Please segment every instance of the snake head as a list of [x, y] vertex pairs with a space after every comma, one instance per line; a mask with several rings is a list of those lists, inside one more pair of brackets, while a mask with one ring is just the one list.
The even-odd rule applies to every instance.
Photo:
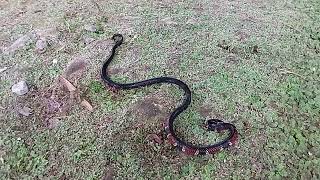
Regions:
[[224, 125], [224, 122], [220, 120], [216, 119], [211, 119], [207, 121], [207, 126], [208, 130], [213, 131], [217, 131], [219, 132], [224, 130], [225, 129], [223, 125]]
[[122, 34], [115, 34], [112, 36], [112, 40], [114, 40], [116, 46], [120, 46], [122, 44], [123, 40], [124, 39]]

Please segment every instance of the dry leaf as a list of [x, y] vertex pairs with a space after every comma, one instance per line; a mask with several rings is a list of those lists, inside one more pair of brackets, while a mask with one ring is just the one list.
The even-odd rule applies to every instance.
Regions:
[[83, 99], [81, 103], [81, 105], [85, 107], [87, 110], [92, 111], [93, 111], [93, 107], [92, 106], [89, 102], [84, 99]]
[[74, 84], [71, 84], [68, 80], [61, 76], [60, 75], [60, 80], [63, 84], [68, 90], [69, 91], [71, 92], [76, 90], [76, 88], [72, 85]]
[[159, 144], [162, 144], [163, 142], [163, 140], [156, 134], [149, 134], [147, 137], [147, 138], [152, 140]]

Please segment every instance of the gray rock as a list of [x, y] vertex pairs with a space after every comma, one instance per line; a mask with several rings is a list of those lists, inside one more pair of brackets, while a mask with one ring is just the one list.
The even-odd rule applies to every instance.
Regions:
[[98, 30], [98, 29], [95, 25], [87, 24], [89, 25], [85, 25], [84, 28], [86, 31], [93, 32], [97, 32]]
[[18, 113], [24, 116], [28, 116], [32, 114], [32, 109], [28, 107], [24, 106], [22, 107], [18, 107]]
[[85, 44], [87, 45], [93, 42], [94, 41], [96, 40], [94, 38], [86, 37], [84, 38], [83, 39]]
[[36, 52], [38, 52], [40, 54], [44, 53], [46, 51], [47, 45], [47, 41], [44, 39], [39, 39], [36, 43]]
[[13, 93], [14, 93], [18, 95], [22, 95], [26, 94], [29, 90], [26, 82], [25, 81], [21, 81], [13, 85], [11, 89]]
[[13, 53], [19, 49], [22, 49], [27, 46], [34, 42], [34, 38], [31, 33], [24, 35], [19, 38], [14, 42], [13, 43], [13, 44], [6, 48], [4, 48], [4, 52], [2, 53], [9, 55], [7, 54], [11, 54]]

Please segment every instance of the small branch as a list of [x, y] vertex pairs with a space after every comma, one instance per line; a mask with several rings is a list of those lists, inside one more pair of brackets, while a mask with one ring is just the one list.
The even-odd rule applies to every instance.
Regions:
[[292, 71], [291, 71], [284, 69], [278, 69], [282, 72], [279, 73], [284, 74], [292, 74], [304, 79], [306, 79], [304, 76], [299, 74]]
[[308, 77], [302, 75], [295, 72], [284, 69], [278, 69], [282, 72], [279, 73], [284, 74], [292, 74], [297, 76], [305, 80], [309, 79], [310, 80], [320, 82], [320, 80], [316, 79], [312, 79], [310, 76], [306, 76]]

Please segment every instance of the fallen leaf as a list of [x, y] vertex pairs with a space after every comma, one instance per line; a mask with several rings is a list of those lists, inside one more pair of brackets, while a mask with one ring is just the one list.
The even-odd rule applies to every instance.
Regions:
[[32, 114], [31, 111], [32, 113], [32, 109], [28, 107], [24, 106], [23, 107], [19, 107], [18, 109], [18, 113], [24, 116], [28, 116]]
[[61, 76], [60, 75], [60, 80], [63, 84], [68, 90], [69, 91], [71, 92], [76, 90], [76, 89], [73, 85], [73, 84], [68, 81], [68, 80]]
[[88, 111], [93, 111], [93, 107], [92, 106], [89, 102], [84, 99], [83, 99], [81, 103], [81, 105], [85, 107]]
[[147, 137], [147, 138], [152, 140], [159, 144], [162, 144], [163, 142], [163, 140], [156, 134], [149, 134]]

